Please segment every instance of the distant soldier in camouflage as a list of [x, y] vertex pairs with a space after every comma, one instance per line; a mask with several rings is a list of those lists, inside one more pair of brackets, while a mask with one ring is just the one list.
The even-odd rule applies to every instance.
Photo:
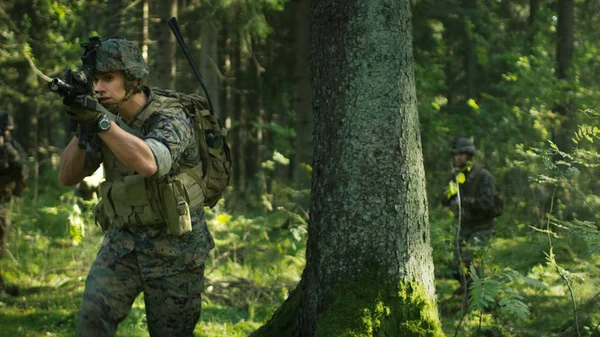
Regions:
[[447, 180], [445, 191], [442, 200], [442, 205], [450, 207], [459, 221], [458, 234], [459, 247], [455, 248], [454, 255], [455, 270], [454, 277], [461, 282], [471, 283], [468, 271], [472, 264], [480, 276], [483, 272], [481, 257], [483, 249], [487, 247], [494, 234], [496, 212], [495, 207], [495, 202], [496, 189], [493, 177], [482, 165], [473, 163], [476, 150], [472, 140], [465, 138], [457, 138], [452, 143], [451, 151], [454, 157], [455, 165]]
[[69, 115], [94, 136], [88, 139], [88, 150], [79, 149], [76, 135], [62, 153], [59, 178], [63, 185], [74, 185], [93, 172], [103, 163], [106, 181], [101, 184], [101, 199], [95, 210], [96, 221], [105, 231], [104, 241], [87, 277], [83, 300], [78, 317], [77, 336], [114, 336], [119, 324], [128, 314], [136, 296], [143, 291], [149, 332], [151, 336], [191, 336], [200, 316], [204, 273], [204, 262], [215, 243], [204, 221], [203, 200], [197, 200], [200, 194], [192, 176], [200, 174], [197, 170], [201, 165], [192, 122], [177, 99], [159, 95], [140, 81], [148, 76], [149, 70], [138, 48], [127, 40], [114, 38], [103, 41], [95, 50], [94, 98], [114, 115], [74, 106], [67, 107], [74, 113]]
[[[0, 110], [0, 215], [0, 258], [7, 253], [6, 249], [7, 238], [11, 223], [11, 201], [13, 196], [22, 196], [26, 187], [27, 173], [27, 167], [22, 157], [24, 152], [19, 144], [11, 138], [11, 133], [14, 129], [14, 125], [12, 117], [7, 111]], [[8, 289], [2, 277], [2, 271], [0, 265], [0, 296], [5, 296]], [[10, 293], [14, 293], [17, 289], [11, 289]]]

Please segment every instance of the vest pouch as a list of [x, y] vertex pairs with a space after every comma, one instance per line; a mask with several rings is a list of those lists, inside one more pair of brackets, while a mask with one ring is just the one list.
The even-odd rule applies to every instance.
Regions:
[[124, 179], [124, 188], [125, 196], [127, 200], [127, 204], [133, 206], [143, 206], [148, 204], [148, 196], [146, 190], [145, 178], [140, 175], [136, 174], [134, 175], [126, 176]]
[[156, 183], [152, 180], [136, 174], [124, 177], [124, 188], [126, 199], [124, 203], [132, 207], [133, 214], [130, 218], [130, 224], [134, 226], [137, 225], [153, 225], [163, 222], [163, 217], [159, 206], [155, 202], [151, 202], [151, 200], [158, 199], [158, 194], [155, 190]]
[[128, 197], [126, 192], [125, 185], [124, 181], [114, 181], [112, 187], [111, 191], [109, 196], [111, 200], [116, 214], [119, 219], [119, 223], [122, 225], [128, 224], [130, 222], [129, 216], [133, 213], [133, 209], [130, 205]]
[[168, 183], [160, 184], [159, 187], [162, 198], [162, 204], [165, 217], [165, 221], [167, 226], [167, 233], [171, 235], [181, 235], [191, 231], [192, 230], [189, 205], [186, 190], [182, 182], [178, 180], [175, 180]]

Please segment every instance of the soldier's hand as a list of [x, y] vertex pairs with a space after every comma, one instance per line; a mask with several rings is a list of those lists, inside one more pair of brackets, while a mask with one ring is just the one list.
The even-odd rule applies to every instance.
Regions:
[[91, 125], [99, 119], [101, 114], [98, 110], [93, 108], [100, 104], [90, 96], [78, 96], [71, 100], [67, 101], [66, 99], [64, 102], [67, 107], [66, 114], [68, 118], [73, 120], [79, 123], [80, 125], [85, 126]]

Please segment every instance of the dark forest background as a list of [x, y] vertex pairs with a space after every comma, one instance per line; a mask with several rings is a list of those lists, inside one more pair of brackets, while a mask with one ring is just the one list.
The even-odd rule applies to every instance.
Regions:
[[[216, 1], [184, 0], [88, 1], [12, 0], [0, 2], [0, 108], [13, 114], [17, 128], [14, 136], [26, 150], [31, 172], [28, 196], [15, 204], [8, 281], [22, 285], [24, 297], [6, 301], [7, 316], [0, 321], [10, 328], [5, 336], [39, 336], [48, 331], [69, 336], [82, 286], [76, 275], [85, 275], [100, 235], [89, 216], [89, 206], [77, 199], [72, 190], [59, 185], [56, 173], [61, 150], [70, 139], [60, 97], [46, 90], [49, 77], [60, 76], [66, 67], [79, 68], [82, 44], [92, 35], [125, 37], [137, 43], [151, 68], [148, 85], [188, 92], [202, 91], [165, 21], [175, 15], [213, 99], [214, 108], [230, 130], [234, 170], [230, 188], [221, 204], [209, 214], [218, 246], [213, 256], [211, 281], [199, 333], [203, 336], [243, 336], [262, 324], [285, 298], [302, 271], [311, 183], [312, 129], [309, 0], [238, 0]], [[411, 0], [415, 73], [440, 310], [446, 332], [452, 336], [460, 323], [459, 335], [504, 336], [600, 336], [598, 225], [600, 211], [597, 140], [600, 134], [597, 104], [600, 98], [600, 0]], [[462, 321], [451, 294], [458, 283], [452, 280], [451, 271], [454, 220], [447, 210], [438, 207], [451, 161], [449, 143], [456, 136], [473, 137], [478, 151], [476, 158], [492, 172], [505, 200], [505, 214], [498, 219], [498, 234], [488, 254], [490, 280], [499, 287]], [[135, 309], [122, 335], [144, 335], [142, 308]], [[500, 306], [525, 304], [527, 310], [502, 312]], [[502, 297], [519, 301], [501, 304]], [[72, 291], [68, 299], [55, 295]]]

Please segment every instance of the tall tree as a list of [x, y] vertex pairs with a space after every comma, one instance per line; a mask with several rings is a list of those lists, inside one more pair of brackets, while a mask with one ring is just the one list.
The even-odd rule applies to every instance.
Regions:
[[568, 151], [572, 148], [571, 138], [577, 124], [577, 117], [576, 104], [572, 95], [573, 89], [573, 80], [574, 28], [574, 0], [558, 0], [558, 21], [556, 51], [556, 75], [559, 81], [563, 81], [565, 85], [563, 89], [564, 95], [561, 102], [554, 108], [558, 113], [562, 115], [562, 119], [560, 129], [556, 130], [554, 137], [555, 141], [561, 150]]
[[167, 26], [167, 21], [170, 17], [177, 16], [177, 1], [173, 0], [160, 0], [153, 3], [155, 16], [159, 18], [154, 26], [154, 39], [156, 42], [156, 48], [154, 54], [154, 59], [151, 63], [151, 74], [153, 84], [168, 89], [175, 89], [176, 77], [176, 60], [175, 55], [177, 46], [175, 38]]
[[531, 54], [535, 40], [535, 34], [537, 25], [538, 13], [540, 5], [540, 0], [529, 0], [529, 8], [528, 27], [526, 43], [526, 55]]
[[205, 15], [204, 19], [201, 26], [201, 34], [200, 38], [201, 42], [200, 69], [208, 91], [212, 98], [212, 104], [216, 114], [221, 116], [221, 111], [220, 107], [219, 94], [220, 83], [218, 61], [218, 50], [217, 46], [218, 36], [217, 30], [215, 26], [213, 15]]
[[107, 0], [106, 9], [105, 36], [123, 36], [124, 30], [123, 31], [124, 9], [126, 5], [125, 0]]
[[267, 324], [252, 336], [331, 336], [354, 335], [399, 336], [437, 336], [441, 334], [433, 299], [435, 295], [429, 228], [414, 78], [410, 7], [408, 0], [390, 2], [386, 0], [350, 0], [342, 3], [334, 0], [320, 0], [311, 3], [312, 53], [311, 65], [315, 130], [312, 193], [306, 267], [299, 285]]

